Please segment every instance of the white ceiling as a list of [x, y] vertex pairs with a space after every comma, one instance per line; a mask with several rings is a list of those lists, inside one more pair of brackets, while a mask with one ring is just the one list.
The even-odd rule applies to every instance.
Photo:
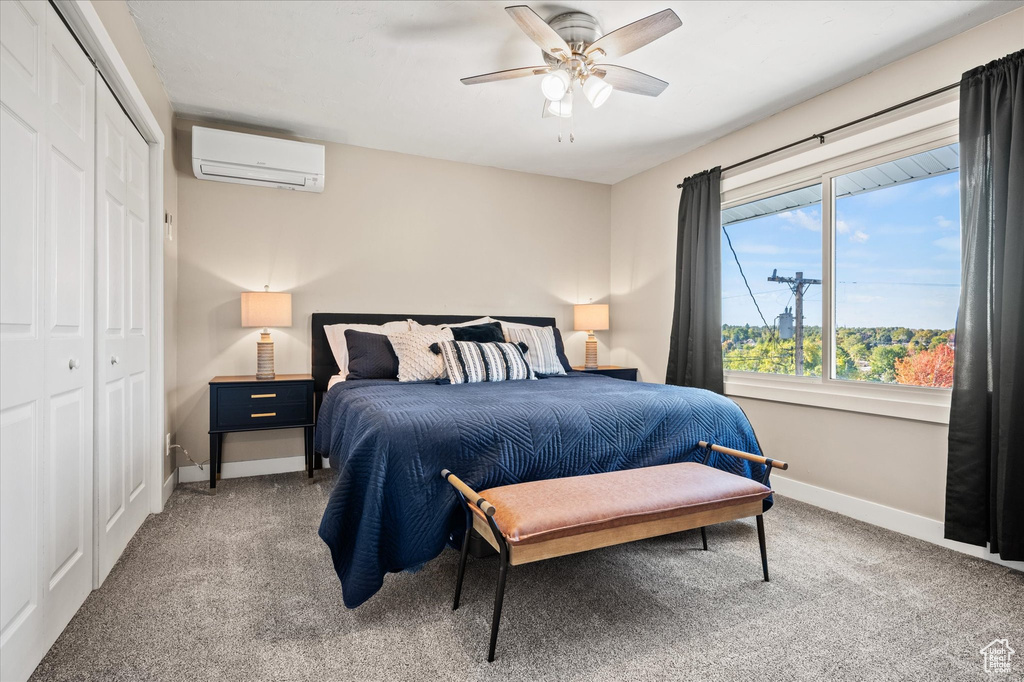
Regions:
[[560, 119], [540, 119], [542, 97], [536, 77], [467, 87], [458, 82], [461, 77], [543, 63], [540, 52], [502, 9], [511, 2], [331, 2], [295, 0], [276, 2], [129, 0], [130, 8], [178, 115], [202, 119], [221, 120], [313, 138], [495, 167], [605, 183], [615, 183], [1016, 8], [1024, 1], [698, 2], [603, 2], [588, 0], [530, 4], [545, 21], [567, 10], [583, 10], [597, 17], [606, 32], [670, 6], [682, 18], [683, 26], [665, 37], [613, 62], [668, 80], [670, 87], [657, 99], [616, 92], [599, 111], [580, 102], [574, 124], [576, 142], [568, 143], [568, 121], [561, 121], [566, 140], [557, 142]]

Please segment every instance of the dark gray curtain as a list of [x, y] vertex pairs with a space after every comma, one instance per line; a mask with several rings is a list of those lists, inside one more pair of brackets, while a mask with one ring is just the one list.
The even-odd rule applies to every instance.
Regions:
[[1006, 560], [1024, 560], [1024, 50], [964, 74], [960, 90], [960, 131], [962, 255], [962, 285], [955, 340], [954, 380], [950, 418], [945, 520], [945, 538], [990, 548]]
[[668, 384], [703, 388], [720, 393], [724, 393], [721, 336], [721, 229], [720, 166], [687, 178], [683, 183], [678, 218], [675, 299], [666, 380]]

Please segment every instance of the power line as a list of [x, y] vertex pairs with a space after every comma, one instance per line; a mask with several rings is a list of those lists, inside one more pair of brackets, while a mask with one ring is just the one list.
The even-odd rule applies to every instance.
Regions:
[[725, 226], [722, 226], [722, 230], [725, 235], [728, 245], [733, 256], [745, 285], [752, 301], [765, 327], [771, 331], [771, 336], [774, 340], [775, 332], [774, 327], [768, 324], [759, 306], [748, 282], [730, 238]]

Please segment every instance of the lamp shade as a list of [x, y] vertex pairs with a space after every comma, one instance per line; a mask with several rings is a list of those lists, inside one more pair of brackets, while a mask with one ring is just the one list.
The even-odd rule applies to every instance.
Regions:
[[583, 304], [574, 306], [574, 329], [577, 331], [590, 331], [605, 330], [609, 329], [609, 306], [606, 304]]
[[597, 77], [592, 76], [584, 82], [583, 90], [585, 95], [595, 109], [600, 107], [608, 98], [612, 92], [613, 88], [608, 83]]
[[566, 93], [560, 100], [548, 101], [548, 111], [551, 115], [563, 118], [571, 117], [573, 104], [572, 93]]
[[541, 89], [546, 99], [554, 101], [561, 100], [567, 91], [571, 82], [570, 76], [565, 71], [559, 70], [547, 75], [541, 82]]
[[242, 292], [241, 297], [241, 321], [243, 327], [292, 327], [292, 316], [291, 293], [266, 292]]

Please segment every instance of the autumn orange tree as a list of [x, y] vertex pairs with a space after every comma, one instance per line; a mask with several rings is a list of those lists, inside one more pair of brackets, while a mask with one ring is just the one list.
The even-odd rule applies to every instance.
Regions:
[[940, 387], [952, 387], [953, 381], [954, 351], [949, 344], [941, 344], [929, 349], [921, 349], [895, 361], [894, 365], [896, 381], [901, 384]]

